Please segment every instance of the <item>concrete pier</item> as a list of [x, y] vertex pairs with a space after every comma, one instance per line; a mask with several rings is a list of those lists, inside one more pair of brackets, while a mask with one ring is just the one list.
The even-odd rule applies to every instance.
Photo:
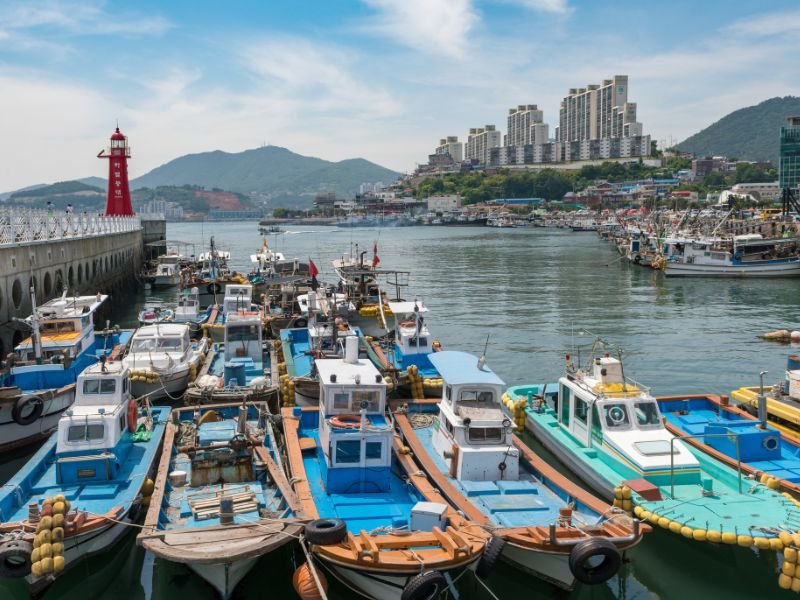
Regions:
[[49, 215], [43, 211], [0, 211], [0, 357], [4, 357], [30, 332], [26, 326], [12, 319], [29, 317], [31, 310], [29, 287], [34, 286], [38, 304], [61, 294], [65, 288], [71, 294], [109, 293], [113, 300], [120, 300], [126, 291], [135, 290], [143, 258], [143, 229], [138, 217], [113, 217], [82, 215]]

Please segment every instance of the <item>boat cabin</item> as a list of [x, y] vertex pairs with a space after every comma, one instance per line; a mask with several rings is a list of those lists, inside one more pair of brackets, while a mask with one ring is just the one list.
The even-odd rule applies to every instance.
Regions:
[[225, 382], [245, 386], [250, 379], [264, 375], [264, 345], [261, 315], [256, 312], [240, 312], [238, 313], [229, 313], [226, 319], [224, 327], [225, 368], [224, 375]]
[[77, 378], [75, 402], [59, 419], [56, 446], [56, 475], [58, 484], [110, 481], [116, 479], [132, 445], [132, 432], [137, 428], [138, 412], [130, 392], [129, 370], [122, 362], [101, 361], [85, 369]]
[[176, 322], [184, 322], [196, 320], [199, 316], [200, 312], [199, 289], [193, 286], [190, 290], [185, 290], [180, 294], [177, 305], [174, 311]]
[[468, 353], [452, 351], [442, 351], [431, 355], [430, 360], [443, 378], [443, 396], [439, 406], [439, 428], [433, 439], [435, 450], [443, 456], [453, 477], [460, 480], [482, 481], [515, 480], [519, 479], [519, 453], [512, 441], [514, 425], [502, 410], [501, 399], [505, 384], [483, 361]]
[[227, 284], [225, 287], [223, 303], [223, 312], [226, 316], [229, 314], [243, 312], [253, 312], [253, 286], [248, 284]]
[[556, 408], [559, 423], [582, 446], [606, 452], [618, 460], [619, 455], [631, 469], [630, 477], [644, 477], [659, 486], [670, 481], [670, 467], [674, 468], [675, 483], [699, 483], [698, 461], [684, 445], [664, 427], [657, 403], [647, 388], [624, 376], [621, 362], [616, 358], [606, 356], [595, 358], [591, 364], [592, 370], [589, 374], [569, 366], [565, 377], [560, 378]]
[[358, 358], [358, 338], [348, 337], [343, 359], [322, 359], [316, 361], [320, 382], [319, 440], [325, 459], [322, 475], [329, 493], [373, 493], [388, 492], [390, 488], [393, 429], [385, 414], [386, 402], [386, 383], [377, 368], [368, 360]]
[[188, 357], [192, 350], [192, 344], [190, 339], [188, 325], [176, 323], [160, 323], [141, 327], [134, 333], [131, 343], [129, 355], [143, 355], [138, 359], [144, 361], [148, 355], [153, 355], [157, 353], [176, 355], [183, 357]]
[[392, 301], [388, 303], [391, 311], [395, 316], [395, 349], [400, 351], [403, 356], [419, 354], [428, 354], [433, 351], [433, 338], [424, 320], [423, 314], [427, 312], [426, 306], [422, 302]]

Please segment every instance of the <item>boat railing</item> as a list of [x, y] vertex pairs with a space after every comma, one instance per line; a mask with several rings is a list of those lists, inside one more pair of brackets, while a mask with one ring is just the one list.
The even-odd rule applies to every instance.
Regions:
[[696, 439], [716, 437], [719, 438], [734, 438], [736, 446], [736, 455], [738, 482], [738, 493], [742, 494], [742, 472], [740, 450], [740, 441], [738, 433], [730, 433], [708, 434], [682, 435], [678, 437], [673, 436], [670, 440], [670, 494], [673, 499], [675, 498], [674, 491], [674, 444], [676, 440]]

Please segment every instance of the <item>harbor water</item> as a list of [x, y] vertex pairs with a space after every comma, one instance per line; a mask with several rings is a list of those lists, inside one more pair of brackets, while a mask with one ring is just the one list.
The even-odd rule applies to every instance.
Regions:
[[[765, 331], [797, 327], [798, 280], [666, 279], [662, 273], [623, 262], [612, 245], [592, 233], [575, 233], [562, 229], [459, 227], [353, 228], [289, 226], [285, 232], [268, 234], [268, 245], [287, 256], [315, 260], [321, 279], [335, 281], [329, 262], [358, 248], [370, 262], [376, 242], [381, 268], [410, 272], [409, 287], [400, 291], [407, 300], [417, 296], [429, 309], [426, 323], [445, 348], [486, 354], [487, 363], [510, 385], [555, 380], [563, 373], [565, 354], [585, 358], [596, 334], [609, 343], [605, 350], [616, 356], [621, 348], [626, 374], [651, 388], [655, 396], [690, 392], [726, 394], [743, 385], [757, 385], [759, 371], [769, 371], [764, 383], [781, 380], [791, 346], [765, 342], [757, 337]], [[497, 598], [570, 598], [589, 599], [778, 598], [795, 596], [778, 589], [775, 557], [694, 543], [658, 529], [628, 554], [623, 570], [606, 584], [564, 592], [500, 564], [486, 583]], [[155, 560], [136, 547], [134, 530], [109, 553], [83, 561], [54, 584], [43, 597], [63, 599], [179, 598], [212, 599], [215, 592], [187, 568]], [[262, 243], [255, 223], [169, 223], [168, 238], [192, 244], [196, 255], [205, 250], [212, 234], [218, 247], [232, 253], [231, 267], [246, 272]], [[290, 581], [295, 565], [302, 561], [301, 551], [285, 548], [263, 559], [239, 586], [235, 598], [282, 600], [296, 598]], [[170, 294], [147, 295], [119, 304], [114, 320], [122, 326], [134, 326], [138, 309], [144, 302], [170, 300]], [[30, 448], [0, 458], [0, 481], [6, 482], [36, 449]], [[468, 573], [457, 585], [462, 599], [483, 600], [493, 596]], [[0, 599], [25, 598], [24, 586], [0, 581]], [[329, 598], [352, 598], [352, 592], [332, 583]], [[525, 441], [542, 451], [528, 435]]]

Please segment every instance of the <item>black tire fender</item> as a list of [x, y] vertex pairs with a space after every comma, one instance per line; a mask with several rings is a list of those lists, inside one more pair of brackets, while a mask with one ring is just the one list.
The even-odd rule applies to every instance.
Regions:
[[[29, 394], [19, 397], [12, 409], [12, 418], [19, 426], [26, 426], [30, 425], [40, 418], [44, 409], [44, 402], [40, 396]], [[27, 410], [31, 410], [28, 414], [24, 414]]]
[[329, 518], [325, 519], [317, 519], [305, 525], [305, 536], [308, 542], [315, 545], [334, 545], [343, 541], [347, 535], [346, 525], [343, 520], [336, 518]]
[[[569, 557], [569, 569], [576, 579], [582, 583], [592, 585], [603, 583], [615, 575], [618, 571], [622, 562], [621, 554], [614, 544], [604, 538], [594, 537], [579, 543], [572, 548]], [[599, 557], [603, 560], [595, 566], [587, 565], [588, 560]]]
[[292, 328], [303, 328], [307, 327], [308, 323], [307, 319], [302, 317], [295, 319], [292, 323]]
[[28, 541], [17, 539], [12, 539], [0, 545], [0, 578], [21, 578], [31, 574], [31, 554], [33, 550], [33, 545]]
[[445, 577], [438, 571], [432, 570], [422, 572], [410, 579], [403, 590], [401, 596], [401, 600], [436, 600], [447, 587], [447, 583]]
[[484, 550], [478, 563], [475, 571], [476, 575], [482, 579], [487, 578], [492, 572], [504, 549], [505, 544], [505, 540], [497, 536], [492, 536], [485, 546]]
[[211, 282], [213, 283], [208, 284], [207, 289], [208, 293], [211, 294], [218, 294], [221, 292], [222, 288], [220, 284], [216, 282]]

